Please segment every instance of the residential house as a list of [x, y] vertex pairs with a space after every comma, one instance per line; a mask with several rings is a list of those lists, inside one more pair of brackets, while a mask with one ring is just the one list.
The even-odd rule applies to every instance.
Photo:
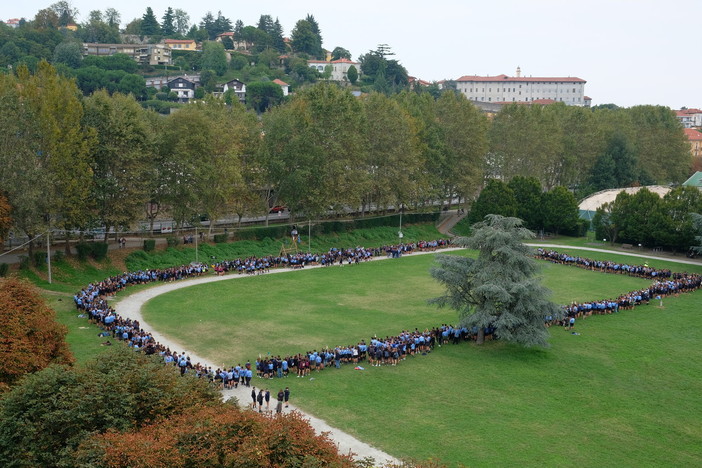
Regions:
[[575, 106], [584, 106], [591, 102], [590, 98], [586, 101], [584, 91], [585, 80], [575, 77], [522, 77], [520, 68], [518, 66], [515, 78], [506, 75], [488, 76], [467, 75], [456, 80], [456, 88], [466, 96], [469, 100], [479, 102], [527, 102], [549, 100]]
[[141, 64], [156, 65], [171, 65], [171, 49], [164, 44], [111, 44], [89, 43], [83, 43], [83, 56], [110, 56], [118, 53], [125, 54], [133, 58], [137, 62]]
[[21, 20], [17, 18], [12, 18], [14, 19], [9, 19], [4, 23], [8, 26], [12, 28], [17, 28], [20, 26], [20, 22]]
[[170, 76], [164, 76], [146, 77], [145, 79], [146, 87], [156, 88], [157, 90], [161, 90], [164, 86], [168, 86], [168, 82], [179, 76], [182, 76], [186, 79], [195, 83], [196, 87], [200, 85], [200, 79], [199, 75], [187, 75], [189, 74], [181, 75], [177, 73]]
[[234, 79], [225, 83], [221, 86], [221, 90], [212, 94], [223, 94], [230, 90], [232, 90], [240, 102], [243, 104], [246, 102], [246, 84], [236, 79]]
[[238, 40], [235, 36], [235, 32], [225, 32], [218, 35], [215, 40], [218, 42], [223, 42], [223, 38], [227, 38], [231, 39], [233, 46], [233, 50], [242, 51], [246, 51], [252, 47], [253, 43], [248, 42], [244, 40]]
[[360, 76], [360, 63], [344, 58], [332, 61], [308, 60], [308, 66], [323, 74], [325, 71], [327, 66], [331, 66], [331, 75], [329, 78], [330, 81], [334, 81], [342, 83], [346, 83], [349, 81], [347, 75], [351, 66], [354, 66], [359, 74]]
[[189, 39], [184, 40], [172, 39], [165, 39], [164, 44], [172, 50], [197, 51], [197, 44], [195, 40]]
[[197, 85], [194, 81], [183, 76], [178, 77], [168, 81], [167, 85], [169, 89], [177, 94], [178, 98], [178, 102], [185, 103], [189, 102], [189, 100], [194, 98], [195, 90]]
[[698, 109], [686, 109], [685, 108], [676, 111], [676, 116], [683, 126], [685, 128], [698, 128], [702, 127], [702, 110]]
[[691, 128], [685, 128], [684, 131], [689, 143], [691, 147], [691, 154], [694, 159], [699, 161], [702, 157], [702, 132]]
[[283, 93], [284, 96], [288, 96], [289, 92], [289, 85], [281, 80], [280, 79], [276, 79], [272, 81], [272, 82], [282, 87]]

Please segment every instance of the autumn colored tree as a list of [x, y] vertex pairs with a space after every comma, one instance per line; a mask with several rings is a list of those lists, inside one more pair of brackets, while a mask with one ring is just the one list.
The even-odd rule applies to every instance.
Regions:
[[[53, 366], [27, 376], [0, 400], [0, 466], [78, 466], [74, 461], [75, 449], [91, 435], [103, 433], [109, 430], [126, 431], [148, 425], [161, 418], [167, 418], [196, 407], [218, 404], [220, 396], [207, 380], [188, 376], [182, 377], [174, 367], [164, 365], [160, 357], [141, 354], [125, 346], [113, 346], [85, 365], [73, 368]], [[16, 361], [6, 360], [16, 366]]]
[[8, 231], [12, 225], [11, 211], [11, 207], [7, 199], [4, 194], [0, 193], [0, 243], [4, 242], [4, 239]]
[[55, 321], [54, 311], [48, 307], [35, 287], [25, 281], [10, 277], [5, 279], [0, 279], [0, 335], [0, 390], [6, 389], [16, 383], [23, 375], [35, 372], [55, 363], [71, 363], [73, 358], [65, 341], [66, 327]]
[[94, 437], [81, 446], [76, 460], [78, 465], [143, 468], [174, 468], [196, 466], [238, 467], [247, 466], [295, 467], [300, 466], [325, 466], [348, 467], [356, 466], [348, 455], [340, 455], [334, 444], [326, 434], [316, 435], [313, 428], [296, 412], [269, 418], [253, 412], [241, 410], [233, 405], [225, 403], [220, 405], [201, 408], [126, 433], [110, 432]]

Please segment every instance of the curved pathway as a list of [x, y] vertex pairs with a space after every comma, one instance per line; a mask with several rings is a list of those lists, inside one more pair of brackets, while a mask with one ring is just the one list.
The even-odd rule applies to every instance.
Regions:
[[[114, 307], [118, 314], [127, 318], [138, 320], [142, 328], [149, 331], [156, 341], [174, 351], [185, 352], [190, 356], [192, 362], [210, 366], [214, 369], [220, 367], [193, 352], [189, 349], [189, 345], [178, 341], [166, 335], [160, 333], [150, 324], [144, 320], [141, 311], [143, 304], [155, 297], [179, 289], [195, 285], [220, 281], [232, 280], [249, 276], [234, 273], [223, 276], [209, 276], [161, 284], [130, 295], [119, 298]], [[400, 461], [380, 450], [373, 447], [338, 429], [331, 426], [323, 420], [302, 411], [291, 404], [289, 410], [294, 410], [299, 412], [309, 419], [310, 423], [318, 433], [328, 432], [331, 438], [337, 445], [341, 453], [353, 453], [358, 458], [373, 457], [378, 463], [385, 464], [391, 463], [399, 465]], [[225, 399], [233, 396], [237, 397], [241, 405], [244, 409], [250, 400], [250, 390], [245, 387], [239, 387], [238, 389], [226, 390], [222, 392]], [[291, 273], [322, 267], [317, 265], [298, 270], [284, 268], [271, 270], [267, 275], [272, 274]], [[431, 252], [413, 252], [410, 256], [460, 250], [459, 248], [445, 248]], [[371, 261], [386, 260], [391, 259], [385, 256], [372, 257]], [[257, 382], [255, 377], [251, 382]]]
[[[199, 284], [230, 280], [245, 277], [249, 275], [230, 274], [223, 276], [208, 276], [158, 285], [122, 298], [114, 306], [118, 314], [124, 317], [138, 320], [143, 328], [150, 331], [156, 341], [168, 347], [173, 351], [186, 352], [191, 358], [192, 362], [198, 363], [215, 368], [219, 367], [188, 349], [188, 344], [179, 342], [168, 336], [161, 334], [151, 325], [144, 321], [141, 311], [143, 304], [155, 297], [179, 289]], [[358, 458], [373, 457], [378, 463], [400, 463], [394, 457], [359, 440], [347, 433], [331, 426], [323, 420], [302, 411], [291, 404], [289, 411], [296, 410], [305, 416], [318, 433], [328, 432], [331, 438], [337, 445], [341, 453], [353, 453]], [[529, 243], [528, 246], [581, 250], [632, 256], [686, 264], [701, 265], [700, 261], [676, 259], [602, 249], [542, 243]], [[237, 397], [241, 405], [245, 408], [250, 398], [250, 390], [245, 387], [222, 391], [224, 398]], [[302, 270], [282, 269], [271, 270], [268, 274], [292, 273], [322, 266], [309, 266]], [[459, 250], [461, 248], [446, 248], [432, 252], [413, 252], [411, 256]], [[372, 261], [390, 259], [389, 257], [373, 257]]]

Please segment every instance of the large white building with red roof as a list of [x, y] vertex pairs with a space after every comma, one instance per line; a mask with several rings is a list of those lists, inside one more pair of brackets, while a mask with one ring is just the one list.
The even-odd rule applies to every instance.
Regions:
[[562, 102], [567, 105], [580, 106], [588, 106], [592, 100], [584, 95], [585, 80], [575, 77], [523, 77], [519, 67], [515, 76], [511, 77], [503, 74], [495, 76], [463, 76], [455, 81], [457, 90], [461, 92], [470, 100], [479, 102], [506, 103], [516, 102], [527, 103]]

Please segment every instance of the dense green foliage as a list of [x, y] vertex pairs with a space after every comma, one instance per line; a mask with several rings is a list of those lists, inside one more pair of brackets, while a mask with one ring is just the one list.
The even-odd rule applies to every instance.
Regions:
[[593, 219], [597, 239], [606, 239], [613, 243], [620, 242], [644, 245], [648, 247], [665, 247], [677, 251], [686, 251], [695, 245], [695, 237], [697, 233], [693, 220], [693, 214], [702, 213], [702, 196], [697, 188], [680, 186], [673, 189], [662, 198], [647, 189], [643, 188], [633, 195], [623, 192], [611, 203], [607, 203], [598, 209]]
[[478, 344], [482, 344], [485, 328], [493, 328], [501, 340], [517, 343], [526, 346], [547, 346], [548, 333], [544, 325], [544, 317], [549, 316], [556, 318], [563, 312], [549, 299], [550, 291], [540, 284], [536, 261], [531, 258], [531, 250], [521, 240], [534, 237], [532, 232], [523, 227], [520, 219], [491, 214], [486, 216], [484, 221], [474, 224], [471, 237], [455, 239], [454, 244], [479, 251], [477, 259], [453, 256], [437, 256], [437, 266], [431, 270], [432, 276], [446, 288], [445, 294], [433, 300], [440, 306], [448, 306], [457, 311], [462, 326], [478, 328]]

